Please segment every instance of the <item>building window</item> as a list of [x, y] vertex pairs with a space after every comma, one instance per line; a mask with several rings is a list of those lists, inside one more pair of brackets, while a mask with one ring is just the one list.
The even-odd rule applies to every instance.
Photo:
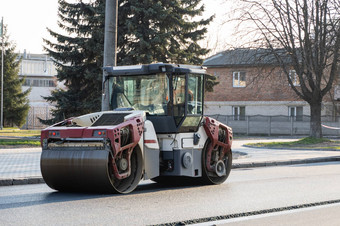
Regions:
[[233, 72], [233, 87], [246, 87], [246, 73], [241, 71], [237, 71]]
[[56, 82], [54, 80], [46, 79], [34, 79], [26, 78], [24, 83], [23, 86], [40, 87], [56, 87]]
[[233, 113], [232, 111], [233, 118], [234, 120], [238, 120], [243, 121], [245, 120], [245, 106], [233, 106], [232, 109]]
[[295, 70], [290, 70], [289, 72], [289, 76], [294, 86], [300, 86], [300, 83], [298, 75], [297, 75]]
[[290, 118], [291, 118], [296, 121], [303, 121], [303, 107], [301, 106], [291, 106], [289, 107], [289, 111], [288, 113]]

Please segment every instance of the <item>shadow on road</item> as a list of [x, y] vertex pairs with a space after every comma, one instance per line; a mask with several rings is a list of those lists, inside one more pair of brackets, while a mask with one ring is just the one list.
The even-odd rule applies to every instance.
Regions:
[[201, 187], [205, 185], [193, 185], [183, 184], [167, 185], [155, 183], [150, 181], [149, 183], [143, 181], [132, 193], [126, 194], [87, 193], [77, 192], [72, 193], [70, 192], [60, 192], [56, 191], [50, 192], [45, 192], [30, 194], [22, 194], [16, 195], [2, 196], [0, 200], [0, 210], [7, 209], [40, 205], [44, 204], [57, 203], [79, 201], [84, 200], [105, 198], [109, 197], [113, 198], [134, 196], [143, 194], [169, 190], [180, 190], [188, 188]]

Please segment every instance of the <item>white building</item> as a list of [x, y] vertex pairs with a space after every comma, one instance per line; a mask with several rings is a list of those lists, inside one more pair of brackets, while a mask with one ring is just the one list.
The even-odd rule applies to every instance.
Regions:
[[39, 119], [44, 119], [46, 120], [52, 118], [51, 111], [54, 106], [43, 98], [51, 95], [51, 92], [57, 88], [64, 88], [63, 83], [58, 83], [56, 77], [57, 73], [56, 68], [54, 64], [53, 59], [46, 54], [30, 54], [25, 52], [22, 54], [19, 53], [18, 60], [21, 60], [20, 66], [19, 77], [25, 77], [25, 82], [22, 87], [23, 92], [31, 87], [31, 91], [28, 97], [29, 99], [30, 108], [27, 116], [26, 123], [22, 128], [27, 129], [41, 129], [46, 127], [46, 125], [42, 124]]
[[26, 78], [22, 88], [24, 91], [32, 87], [29, 97], [30, 106], [35, 107], [39, 107], [50, 106], [51, 104], [45, 101], [42, 97], [50, 96], [52, 91], [57, 88], [61, 88], [64, 87], [62, 83], [57, 82], [56, 76], [57, 74], [56, 68], [53, 62], [52, 58], [45, 54], [28, 54], [25, 50], [23, 54], [18, 53], [21, 60], [19, 76]]

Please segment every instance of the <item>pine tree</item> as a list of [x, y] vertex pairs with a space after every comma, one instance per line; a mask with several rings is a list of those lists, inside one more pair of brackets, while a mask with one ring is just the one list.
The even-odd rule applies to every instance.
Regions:
[[[25, 80], [19, 77], [19, 69], [20, 61], [18, 61], [18, 54], [15, 53], [15, 45], [9, 41], [9, 36], [7, 36], [7, 30], [5, 25], [4, 32], [4, 70], [3, 101], [3, 118], [4, 126], [8, 126], [12, 127], [16, 126], [20, 128], [26, 121], [27, 116], [29, 108], [29, 103], [28, 96], [31, 90], [22, 91], [22, 86]], [[1, 60], [0, 62], [0, 68], [1, 66]], [[0, 55], [2, 50], [1, 48]]]
[[145, 64], [155, 62], [187, 64], [202, 64], [202, 57], [210, 51], [202, 47], [197, 43], [204, 38], [204, 36], [207, 31], [206, 26], [212, 21], [213, 17], [196, 21], [192, 20], [197, 16], [201, 16], [204, 10], [204, 6], [197, 7], [201, 4], [201, 0], [160, 0], [156, 1], [152, 0], [146, 0], [142, 1], [136, 0], [130, 0], [128, 1], [120, 1], [119, 16], [119, 31], [118, 29], [119, 40], [118, 63], [124, 65], [137, 64], [141, 63]]
[[56, 103], [56, 110], [53, 111], [54, 118], [51, 122], [56, 122], [68, 117], [80, 115], [91, 112], [99, 111], [101, 104], [103, 48], [104, 32], [104, 17], [105, 5], [103, 0], [97, 0], [91, 3], [85, 3], [81, 2], [75, 3], [68, 3], [63, 0], [59, 0], [59, 27], [66, 31], [68, 35], [64, 35], [48, 30], [52, 37], [56, 37], [57, 43], [44, 39], [45, 43], [51, 48], [45, 47], [48, 52], [55, 60], [58, 74], [57, 76], [58, 80], [65, 83], [66, 90], [59, 89], [52, 92], [51, 96], [45, 98], [48, 102]]
[[[202, 56], [208, 53], [208, 50], [199, 46], [198, 41], [202, 39], [207, 31], [205, 27], [211, 22], [212, 17], [196, 21], [189, 20], [200, 15], [204, 10], [203, 6], [199, 7], [201, 0], [177, 0], [173, 1], [163, 0], [156, 1], [148, 0], [141, 1], [135, 0], [119, 0], [118, 27], [118, 36], [117, 65], [145, 64], [155, 62], [190, 64], [202, 64]], [[65, 0], [59, 0], [59, 27], [66, 31], [67, 35], [57, 33], [49, 29], [49, 33], [55, 38], [56, 42], [44, 40], [48, 47], [44, 47], [55, 60], [58, 73], [57, 77], [59, 81], [65, 82], [66, 90], [55, 90], [46, 100], [56, 104], [56, 109], [53, 113], [54, 118], [50, 123], [70, 117], [100, 110], [101, 101], [102, 81], [103, 49], [105, 13], [105, 0], [95, 0], [89, 3], [80, 2], [76, 3], [69, 3]]]
[[[146, 0], [142, 1], [136, 0], [120, 1], [118, 28], [118, 64], [122, 65], [145, 64], [156, 62], [172, 63], [201, 65], [203, 61], [202, 57], [207, 54], [209, 50], [201, 47], [197, 42], [203, 39], [207, 31], [206, 27], [213, 19], [213, 15], [207, 19], [193, 20], [197, 16], [201, 16], [204, 11], [204, 5], [200, 5], [202, 0], [160, 0], [156, 1], [152, 0]], [[206, 91], [212, 92], [214, 86], [218, 84], [215, 77], [208, 75], [206, 81]]]

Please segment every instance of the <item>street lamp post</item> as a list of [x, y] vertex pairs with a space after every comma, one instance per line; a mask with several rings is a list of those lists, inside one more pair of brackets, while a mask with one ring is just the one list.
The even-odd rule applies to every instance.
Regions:
[[2, 48], [1, 53], [2, 51], [1, 62], [1, 108], [0, 125], [1, 123], [0, 128], [2, 131], [3, 127], [3, 82], [4, 66], [4, 34], [4, 27], [3, 18], [2, 16], [1, 25], [1, 32], [2, 44]]
[[[104, 43], [103, 66], [116, 66], [116, 60], [117, 38], [118, 16], [118, 0], [106, 0], [105, 19]], [[103, 92], [102, 103], [102, 111], [106, 111], [109, 110], [109, 96], [108, 94], [109, 84], [105, 75], [105, 72], [103, 72], [103, 89], [102, 94]]]

